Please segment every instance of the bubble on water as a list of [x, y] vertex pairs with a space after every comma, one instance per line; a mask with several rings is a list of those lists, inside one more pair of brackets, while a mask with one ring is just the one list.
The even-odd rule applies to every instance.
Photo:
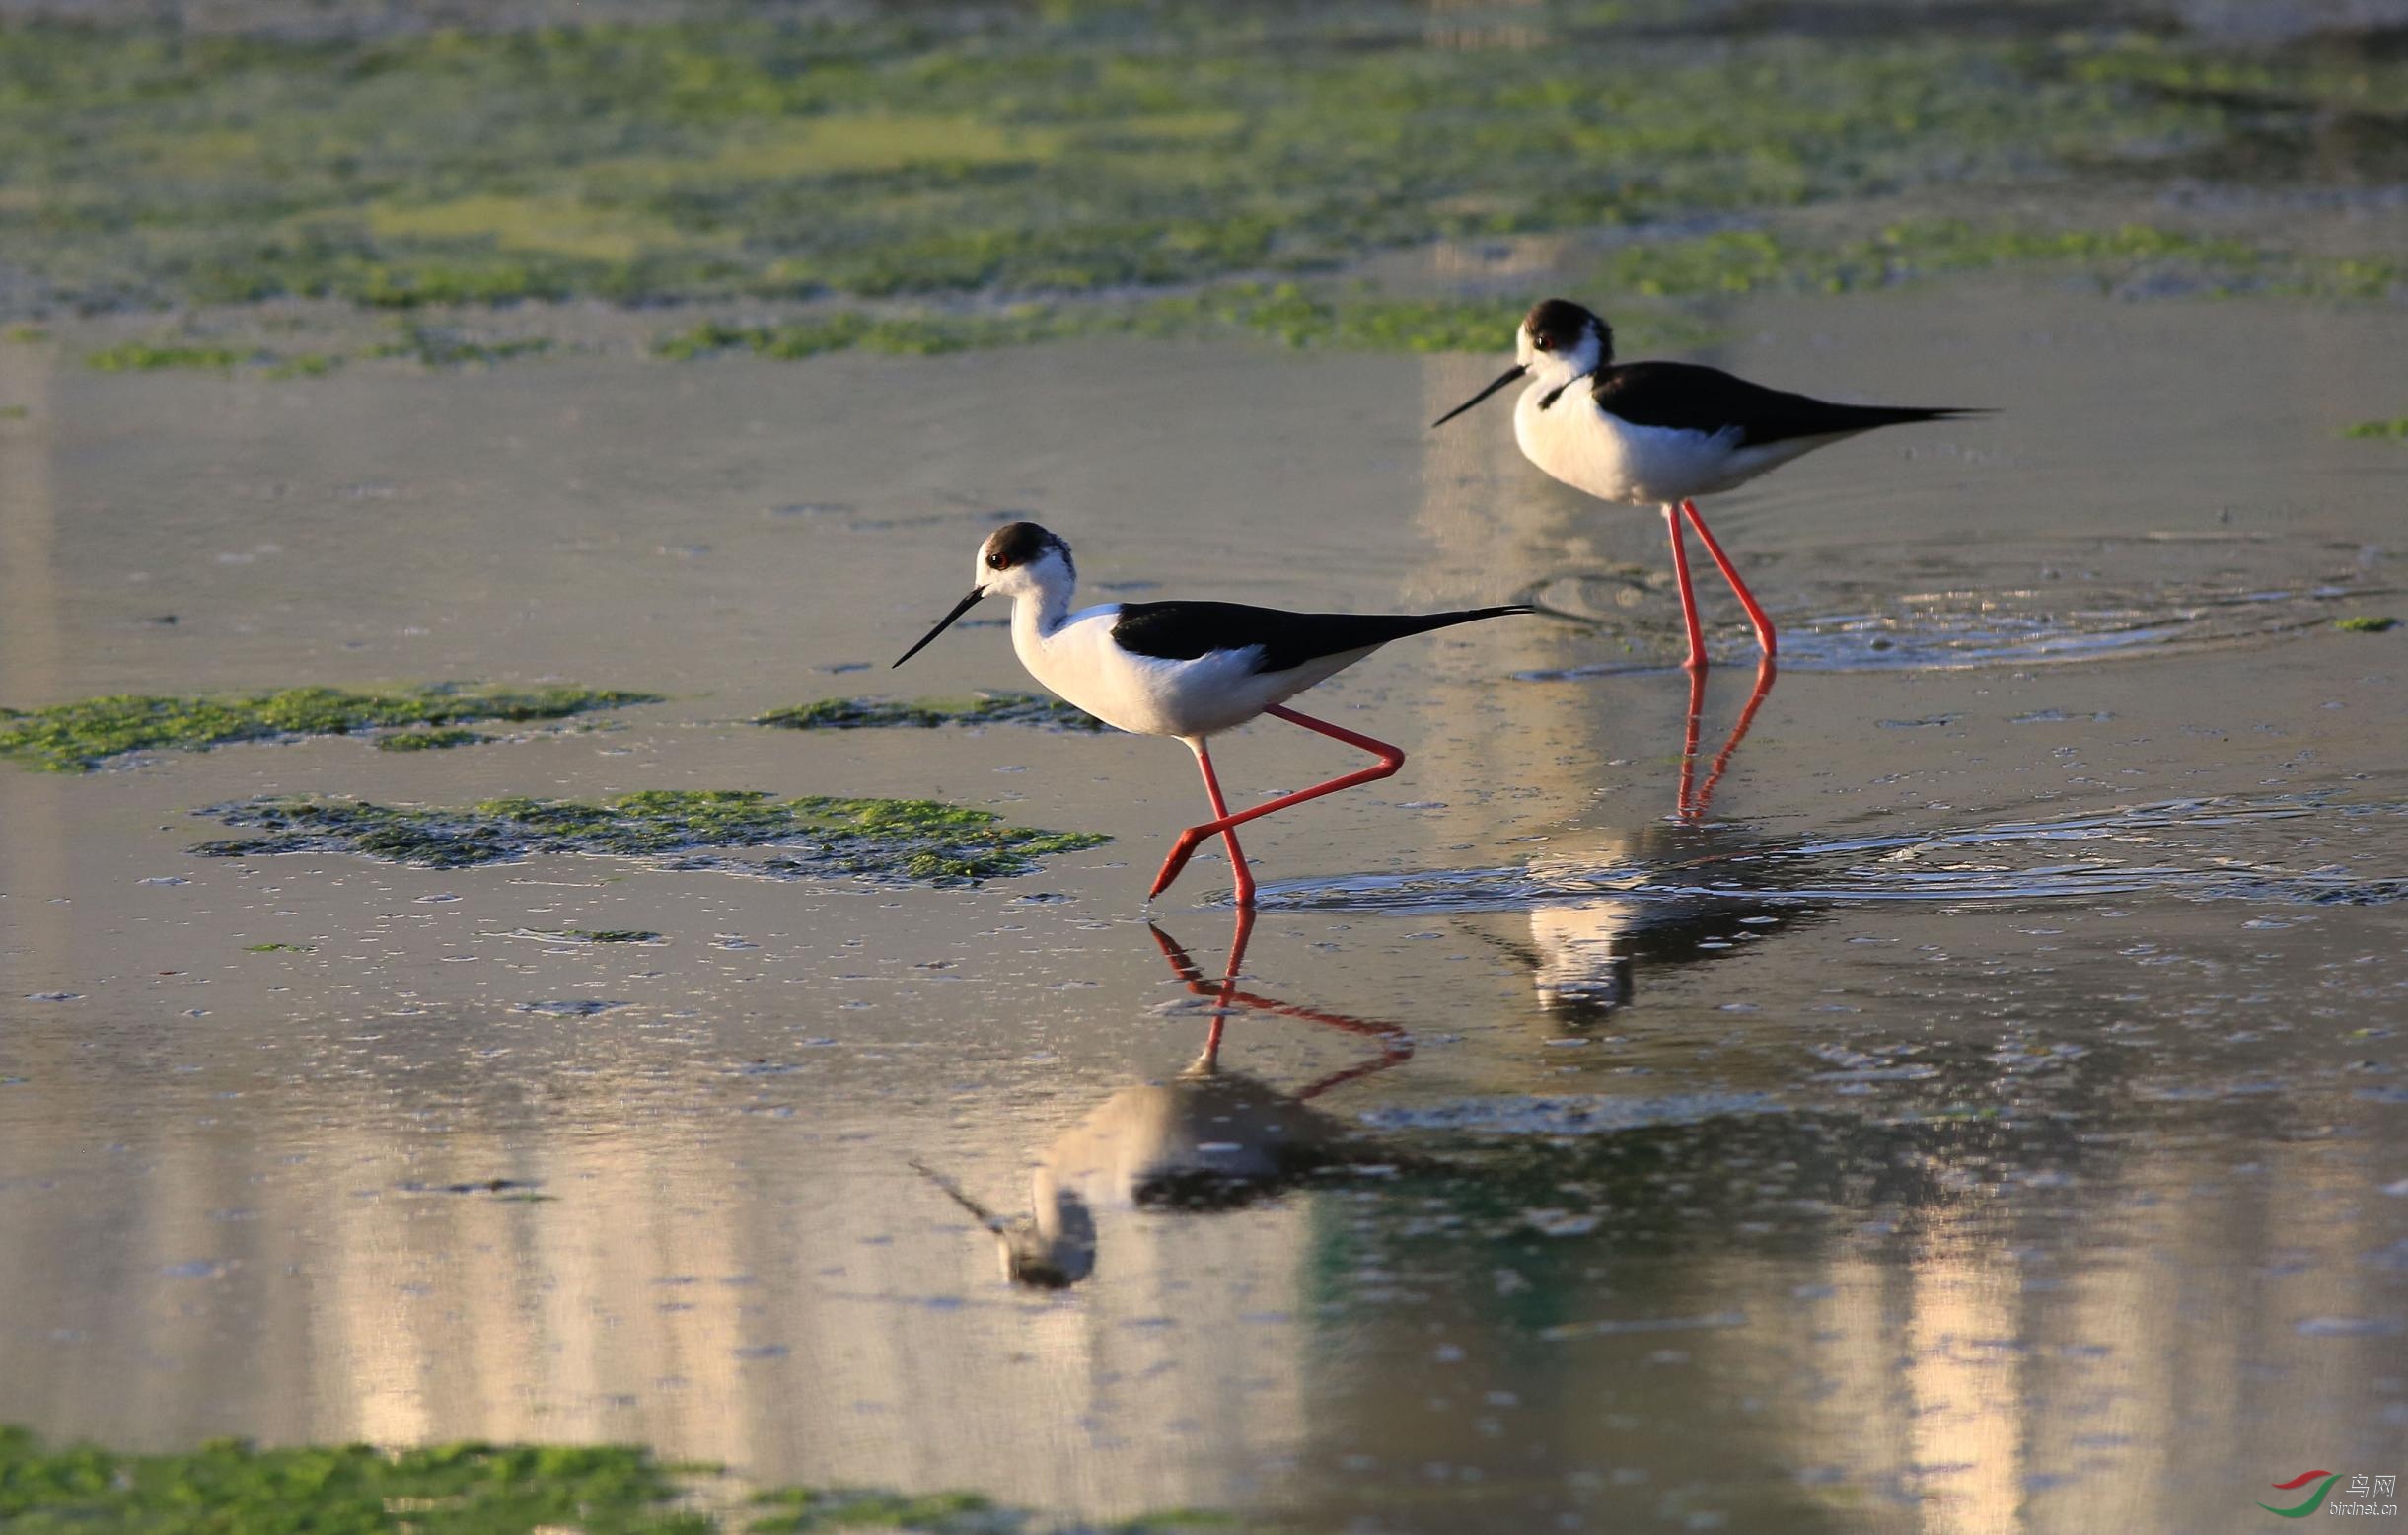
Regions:
[[232, 1267], [224, 1261], [196, 1259], [161, 1267], [161, 1277], [173, 1279], [210, 1279], [220, 1277]]
[[2339, 1316], [2307, 1318], [2297, 1324], [2296, 1330], [2303, 1336], [2314, 1337], [2346, 1338], [2387, 1337], [2403, 1331], [2400, 1322], [2387, 1319]]

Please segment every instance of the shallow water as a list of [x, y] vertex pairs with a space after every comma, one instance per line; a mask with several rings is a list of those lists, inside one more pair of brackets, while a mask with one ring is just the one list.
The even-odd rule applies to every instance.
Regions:
[[[2329, 622], [2397, 609], [2404, 453], [2337, 430], [2395, 403], [2408, 324], [2392, 314], [1969, 293], [1737, 305], [1710, 361], [1833, 396], [2002, 406], [2000, 415], [1845, 444], [1704, 508], [1784, 627], [1784, 665], [1727, 750], [1757, 678], [1735, 611], [1700, 562], [1720, 644], [1683, 786], [1688, 691], [1655, 518], [1594, 510], [1521, 464], [1498, 405], [1431, 435], [1421, 425], [1493, 373], [1494, 359], [1314, 356], [1233, 347], [1086, 343], [951, 357], [665, 366], [584, 357], [439, 379], [363, 373], [291, 383], [93, 374], [0, 347], [0, 699], [22, 707], [111, 692], [558, 677], [673, 700], [476, 749], [393, 756], [344, 739], [161, 756], [84, 777], [0, 772], [0, 1421], [118, 1442], [628, 1438], [771, 1481], [961, 1488], [1085, 1516], [1212, 1505], [1314, 1528], [2231, 1529], [2304, 1466], [2395, 1473], [2408, 1443], [2408, 988], [2402, 640]], [[1076, 543], [1089, 585], [1350, 609], [1537, 597], [1554, 612], [1399, 646], [1316, 694], [1318, 710], [1408, 748], [1403, 775], [1255, 828], [1266, 905], [1227, 998], [1225, 865], [1204, 854], [1145, 924], [1142, 885], [1203, 799], [1174, 746], [1006, 727], [793, 734], [742, 722], [811, 697], [1020, 686], [1000, 629], [968, 626], [891, 677], [882, 670], [954, 596], [985, 527], [1034, 514]], [[418, 803], [708, 787], [942, 797], [1120, 841], [975, 891], [853, 886], [569, 857], [435, 872], [330, 853], [215, 861], [193, 809], [267, 792]], [[1264, 725], [1217, 753], [1240, 799], [1340, 771], [1333, 744]], [[566, 941], [597, 929], [657, 931], [657, 944]]]

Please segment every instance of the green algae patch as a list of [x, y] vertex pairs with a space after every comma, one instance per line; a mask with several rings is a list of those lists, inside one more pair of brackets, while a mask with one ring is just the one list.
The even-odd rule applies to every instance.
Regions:
[[586, 1535], [712, 1535], [713, 1520], [680, 1506], [689, 1485], [646, 1451], [634, 1447], [506, 1446], [465, 1443], [390, 1452], [366, 1445], [266, 1449], [228, 1439], [165, 1454], [121, 1454], [87, 1445], [48, 1448], [22, 1427], [0, 1427], [0, 1523], [14, 1535], [525, 1535], [540, 1528], [576, 1529]]
[[999, 693], [982, 694], [967, 699], [931, 698], [901, 700], [866, 698], [832, 698], [772, 711], [756, 718], [752, 723], [770, 727], [803, 730], [845, 730], [869, 728], [932, 728], [945, 725], [1025, 724], [1060, 730], [1103, 732], [1113, 727], [1069, 703], [1036, 694]]
[[263, 370], [263, 376], [271, 380], [284, 380], [323, 377], [333, 372], [343, 364], [345, 358], [338, 354], [311, 352], [282, 355], [267, 363]]
[[1635, 241], [1616, 249], [1601, 262], [1593, 280], [1596, 292], [1669, 299], [1696, 299], [1764, 293], [1846, 293], [1877, 290], [1945, 276], [2025, 270], [2076, 274], [2105, 292], [2247, 294], [2319, 299], [2382, 299], [2408, 284], [2408, 263], [2381, 257], [2303, 255], [2262, 243], [2139, 224], [2104, 229], [2037, 227], [2025, 224], [1930, 218], [1895, 221], [1867, 237], [1838, 241], [1770, 228], [1727, 230], [1671, 239]]
[[620, 944], [652, 946], [667, 943], [665, 936], [657, 931], [645, 929], [568, 929], [564, 930], [521, 928], [509, 933], [510, 937], [555, 944], [604, 945]]
[[[668, 791], [640, 791], [598, 803], [512, 797], [461, 809], [392, 807], [351, 800], [303, 796], [267, 797], [219, 805], [194, 812], [246, 835], [201, 843], [196, 853], [236, 858], [287, 852], [350, 852], [422, 867], [460, 868], [554, 852], [620, 856], [682, 869], [714, 869], [783, 878], [828, 877], [951, 885], [1032, 872], [1043, 857], [1100, 845], [1108, 837], [1007, 826], [994, 813], [932, 801], [816, 796], [785, 800], [749, 790]], [[777, 848], [774, 857], [744, 861], [722, 855], [737, 848]]]
[[744, 1527], [755, 1535], [798, 1535], [802, 1532], [891, 1529], [941, 1535], [980, 1535], [1023, 1527], [1027, 1520], [974, 1493], [944, 1493], [913, 1496], [854, 1489], [782, 1489], [758, 1495], [756, 1505], [778, 1510], [751, 1521]]
[[466, 721], [525, 722], [559, 719], [589, 712], [660, 701], [659, 695], [557, 685], [518, 691], [436, 685], [401, 693], [371, 694], [311, 687], [248, 695], [205, 696], [110, 695], [30, 711], [0, 709], [0, 755], [50, 771], [83, 772], [125, 753], [163, 749], [199, 750], [240, 742], [349, 734], [415, 726], [447, 727]]
[[[969, 1491], [911, 1495], [871, 1489], [779, 1488], [746, 1498], [717, 1465], [670, 1463], [637, 1446], [498, 1445], [472, 1441], [393, 1451], [368, 1445], [269, 1448], [226, 1438], [167, 1453], [127, 1454], [85, 1444], [51, 1447], [21, 1426], [0, 1425], [0, 1525], [14, 1535], [536, 1535], [547, 1530], [591, 1535], [709, 1535], [890, 1530], [925, 1535], [1162, 1535], [1205, 1529], [1277, 1535], [1274, 1526], [1224, 1512], [1185, 1509], [1148, 1513], [1103, 1526], [1005, 1505]], [[403, 1194], [470, 1196], [532, 1206], [554, 1202], [533, 1185], [495, 1177], [458, 1185], [401, 1184]]]
[[178, 370], [231, 371], [239, 364], [251, 359], [254, 354], [214, 345], [129, 341], [89, 353], [85, 360], [88, 366], [100, 372], [144, 372]]
[[[865, 313], [839, 309], [779, 322], [741, 324], [712, 321], [659, 336], [653, 353], [676, 362], [744, 352], [775, 360], [800, 360], [832, 352], [862, 350], [898, 356], [925, 356], [1045, 341], [1124, 337], [1156, 340], [1265, 339], [1293, 348], [1433, 353], [1506, 350], [1528, 304], [1521, 298], [1390, 297], [1366, 286], [1248, 281], [1140, 302], [1117, 301], [1017, 305], [993, 313]], [[1702, 340], [1715, 333], [1676, 315], [1621, 311], [1616, 319], [1627, 345]]]
[[2375, 440], [2408, 443], [2408, 417], [2386, 420], [2372, 420], [2356, 423], [2344, 429], [2341, 434], [2344, 438], [2355, 440]]
[[122, 342], [85, 354], [85, 364], [96, 371], [109, 373], [185, 371], [281, 381], [327, 377], [354, 363], [399, 360], [441, 371], [488, 367], [506, 361], [549, 354], [559, 343], [546, 335], [491, 335], [474, 327], [402, 318], [380, 339], [339, 350], [289, 350], [265, 343], [235, 345], [197, 335]]
[[1065, 1524], [990, 1500], [980, 1494], [959, 1492], [908, 1495], [879, 1490], [789, 1488], [761, 1493], [752, 1501], [763, 1512], [741, 1526], [752, 1535], [802, 1535], [806, 1532], [895, 1530], [919, 1535], [1171, 1535], [1184, 1531], [1226, 1531], [1236, 1535], [1278, 1535], [1278, 1529], [1219, 1510], [1178, 1509], [1151, 1512], [1101, 1526], [1083, 1522]]
[[315, 952], [316, 945], [281, 942], [264, 942], [244, 946], [244, 951], [251, 953], [308, 953]]
[[496, 738], [474, 730], [460, 727], [449, 727], [420, 731], [412, 731], [381, 736], [376, 743], [378, 750], [401, 753], [449, 749], [463, 746], [488, 743]]
[[927, 356], [1109, 331], [1108, 317], [1052, 309], [1026, 309], [998, 316], [872, 316], [848, 310], [774, 324], [739, 325], [711, 322], [661, 337], [653, 347], [659, 356], [682, 361], [727, 352], [749, 352], [776, 360], [797, 360], [830, 352], [861, 349], [902, 356]]
[[590, 297], [624, 303], [705, 298], [1085, 293], [1324, 269], [1417, 243], [1703, 223], [1761, 210], [1969, 187], [2001, 205], [2082, 186], [2351, 190], [2399, 181], [2408, 74], [2377, 29], [2288, 49], [2250, 42], [2136, 7], [1934, 7], [1892, 27], [1834, 25], [1822, 8], [1553, 3], [1463, 11], [1439, 30], [1410, 6], [1237, 7], [1185, 4], [951, 8], [940, 25], [906, 7], [814, 14], [642, 7], [644, 19], [545, 27], [255, 29], [17, 22], [0, 51], [0, 217], [11, 302], [90, 310], [314, 296], [379, 309]]
[[507, 360], [545, 355], [554, 350], [554, 339], [544, 336], [486, 337], [460, 327], [405, 320], [396, 326], [393, 337], [368, 347], [356, 355], [365, 359], [403, 358], [432, 369], [490, 366]]
[[2343, 632], [2375, 634], [2387, 632], [2398, 625], [2401, 621], [2395, 618], [2386, 616], [2354, 616], [2335, 621], [2335, 627]]

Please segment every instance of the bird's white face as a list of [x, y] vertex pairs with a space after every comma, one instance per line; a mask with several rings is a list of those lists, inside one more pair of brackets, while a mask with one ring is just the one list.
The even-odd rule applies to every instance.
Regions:
[[1573, 337], [1536, 336], [1527, 321], [1517, 329], [1516, 360], [1534, 382], [1551, 388], [1595, 371], [1602, 361], [1602, 338], [1593, 321], [1584, 321]]
[[1024, 595], [1042, 597], [1069, 590], [1075, 583], [1074, 571], [1065, 551], [1058, 545], [1047, 545], [1033, 553], [1015, 557], [1013, 550], [996, 548], [996, 539], [991, 539], [981, 548], [974, 570], [974, 580], [986, 596], [1014, 599]]

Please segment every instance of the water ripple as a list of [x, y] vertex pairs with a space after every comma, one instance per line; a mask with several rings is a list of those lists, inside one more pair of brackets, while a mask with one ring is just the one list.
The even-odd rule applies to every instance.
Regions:
[[[1261, 904], [1278, 909], [1462, 912], [1503, 911], [1609, 896], [1633, 900], [1784, 902], [1804, 905], [1908, 901], [2037, 901], [2139, 895], [2282, 904], [2379, 904], [2408, 898], [2408, 875], [2371, 875], [2334, 862], [2295, 868], [2263, 855], [2246, 857], [2213, 834], [2302, 821], [2339, 833], [2346, 823], [2372, 817], [2408, 818], [2408, 805], [2336, 805], [2305, 796], [2186, 798], [1966, 829], [1793, 841], [1737, 841], [1684, 860], [1630, 859], [1598, 863], [1547, 856], [1525, 865], [1285, 882], [1262, 888]], [[2065, 844], [2095, 844], [2076, 858], [2062, 855]], [[2292, 843], [2314, 845], [2323, 837], [2294, 837]]]
[[[1860, 549], [1828, 548], [1785, 561], [1763, 584], [1776, 599], [1784, 669], [1834, 670], [1942, 669], [2068, 662], [2267, 639], [2318, 627], [2357, 604], [2396, 594], [2397, 588], [2375, 579], [2382, 557], [2372, 550], [2271, 536], [2152, 534], [2144, 536], [1884, 548], [1878, 559]], [[1569, 573], [1533, 584], [1523, 598], [1553, 613], [1596, 622], [1622, 640], [1647, 640], [1670, 653], [1679, 637], [1676, 615], [1628, 572]], [[1524, 671], [1517, 680], [1551, 682], [1647, 669], [1661, 664], [1623, 656], [1595, 663]], [[1744, 629], [1729, 626], [1713, 648], [1737, 656], [1748, 648]]]

